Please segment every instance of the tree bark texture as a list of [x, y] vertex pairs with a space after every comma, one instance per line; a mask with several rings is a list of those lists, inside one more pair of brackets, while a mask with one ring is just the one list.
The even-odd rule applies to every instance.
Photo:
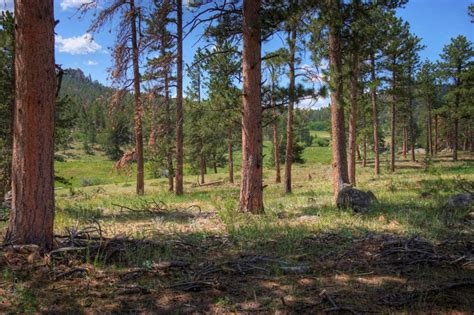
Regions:
[[348, 164], [349, 180], [352, 185], [356, 187], [356, 153], [357, 121], [358, 93], [359, 61], [359, 55], [357, 51], [352, 52], [351, 60], [350, 97], [351, 106], [350, 110], [349, 131], [349, 159]]
[[380, 175], [379, 149], [378, 125], [378, 116], [377, 95], [377, 91], [375, 83], [376, 82], [375, 67], [375, 56], [373, 52], [371, 55], [371, 78], [372, 82], [371, 91], [372, 115], [373, 136], [374, 146], [374, 175]]
[[53, 245], [54, 199], [54, 172], [53, 168], [54, 154], [54, 136], [55, 94], [56, 84], [54, 50], [54, 12], [52, 0], [16, 0], [15, 5], [15, 22], [16, 26], [15, 43], [15, 97], [12, 172], [12, 209], [8, 229], [6, 235], [6, 242], [16, 244], [35, 244], [46, 250], [51, 249]]
[[242, 168], [240, 198], [240, 209], [242, 212], [263, 213], [264, 208], [263, 201], [263, 166], [262, 125], [261, 90], [260, 91], [261, 77], [261, 40], [260, 19], [259, 12], [261, 8], [261, 0], [243, 0], [243, 105], [242, 128]]
[[295, 64], [296, 42], [296, 26], [293, 25], [289, 35], [289, 80], [289, 97], [287, 121], [286, 140], [285, 172], [285, 193], [292, 193], [292, 168], [294, 145], [294, 133], [293, 129], [295, 93]]

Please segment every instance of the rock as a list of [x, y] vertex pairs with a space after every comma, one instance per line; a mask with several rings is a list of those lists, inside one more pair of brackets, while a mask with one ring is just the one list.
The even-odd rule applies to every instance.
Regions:
[[463, 193], [451, 196], [447, 201], [444, 207], [448, 210], [465, 210], [470, 209], [471, 205], [472, 207], [474, 203], [474, 194], [469, 192], [465, 193]]
[[430, 198], [432, 197], [432, 193], [430, 192], [422, 192], [420, 195], [421, 198], [426, 199]]
[[376, 197], [370, 190], [366, 192], [356, 189], [352, 187], [344, 187], [338, 194], [336, 202], [338, 208], [352, 208], [356, 212], [361, 212], [366, 210], [373, 202], [377, 201]]

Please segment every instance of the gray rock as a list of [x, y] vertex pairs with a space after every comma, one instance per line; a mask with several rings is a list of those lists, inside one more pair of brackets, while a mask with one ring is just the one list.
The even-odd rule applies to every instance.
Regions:
[[474, 194], [469, 192], [465, 193], [463, 193], [451, 196], [447, 201], [444, 207], [448, 210], [466, 210], [471, 208], [474, 204]]
[[352, 208], [356, 212], [362, 212], [368, 209], [371, 204], [377, 201], [376, 197], [370, 190], [366, 192], [356, 189], [352, 187], [344, 187], [338, 194], [336, 204], [338, 208]]

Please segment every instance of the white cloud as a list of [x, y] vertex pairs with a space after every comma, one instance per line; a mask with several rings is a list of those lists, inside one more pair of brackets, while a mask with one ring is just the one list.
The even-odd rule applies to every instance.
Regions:
[[10, 11], [12, 12], [14, 8], [14, 0], [0, 0], [0, 12], [6, 11]]
[[83, 4], [92, 2], [89, 0], [62, 0], [60, 4], [61, 8], [65, 11], [72, 8], [78, 8]]
[[308, 98], [301, 99], [297, 104], [298, 107], [306, 109], [312, 108], [310, 109], [317, 109], [328, 106], [330, 102], [330, 98], [318, 98], [306, 97]]
[[94, 60], [89, 60], [84, 63], [89, 66], [93, 66], [98, 65], [98, 62]]
[[74, 55], [79, 54], [83, 54], [94, 53], [102, 48], [98, 43], [94, 41], [92, 35], [88, 33], [78, 37], [64, 38], [57, 34], [55, 41], [60, 53], [61, 52], [68, 53]]

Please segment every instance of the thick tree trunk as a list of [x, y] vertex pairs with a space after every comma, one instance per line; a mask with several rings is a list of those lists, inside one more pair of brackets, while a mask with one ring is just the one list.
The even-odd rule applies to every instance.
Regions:
[[349, 159], [348, 164], [349, 180], [352, 185], [356, 186], [356, 155], [357, 119], [358, 94], [359, 94], [358, 88], [359, 66], [359, 55], [357, 51], [352, 52], [351, 69], [351, 74], [350, 83], [351, 89], [350, 94], [351, 110], [350, 108], [349, 131]]
[[280, 158], [278, 133], [277, 118], [277, 114], [274, 102], [273, 94], [272, 96], [272, 107], [273, 121], [272, 125], [273, 131], [273, 148], [274, 152], [275, 168], [275, 183], [281, 183], [280, 164]]
[[[329, 52], [331, 79], [331, 86], [333, 90], [331, 92], [331, 103], [330, 107], [331, 111], [332, 150], [333, 187], [334, 193], [334, 199], [336, 199], [339, 192], [348, 181], [348, 175], [346, 149], [343, 99], [342, 59], [340, 25], [330, 25], [329, 30]], [[340, 10], [338, 1], [333, 1], [336, 10]]]
[[374, 175], [380, 175], [379, 149], [378, 125], [378, 113], [377, 98], [377, 94], [375, 82], [376, 81], [375, 68], [375, 56], [373, 52], [371, 55], [371, 79], [372, 83], [371, 90], [372, 115], [373, 136], [374, 146]]
[[230, 183], [234, 183], [234, 170], [233, 151], [233, 138], [232, 131], [231, 127], [229, 127], [228, 132], [228, 154], [229, 156], [228, 161], [229, 181]]
[[289, 93], [288, 114], [287, 121], [286, 144], [285, 169], [285, 193], [292, 193], [292, 167], [294, 146], [293, 117], [294, 106], [295, 98], [295, 64], [296, 42], [296, 28], [294, 25], [289, 35], [289, 51], [290, 55], [289, 66]]
[[54, 199], [54, 172], [53, 168], [54, 144], [55, 93], [56, 85], [54, 50], [54, 13], [52, 0], [34, 0], [26, 1], [16, 0], [15, 5], [15, 23], [16, 27], [15, 42], [15, 101], [13, 143], [12, 178], [12, 209], [5, 242], [16, 244], [35, 244], [46, 250], [51, 249], [53, 245]]
[[132, 56], [134, 83], [134, 92], [135, 114], [134, 120], [135, 134], [135, 147], [137, 166], [137, 175], [136, 192], [139, 196], [144, 194], [144, 169], [143, 146], [142, 123], [142, 118], [143, 110], [141, 102], [140, 87], [139, 59], [139, 55], [137, 39], [137, 31], [136, 24], [137, 14], [134, 0], [130, 0], [130, 10], [132, 17], [130, 21], [131, 25], [131, 34]]
[[243, 105], [242, 128], [242, 169], [240, 199], [240, 210], [243, 212], [262, 213], [264, 209], [263, 200], [263, 185], [262, 126], [261, 89], [260, 91], [261, 77], [261, 42], [260, 19], [259, 12], [261, 8], [261, 0], [243, 0]]
[[182, 0], [177, 0], [177, 71], [177, 85], [176, 108], [176, 195], [182, 195], [184, 191], [183, 184], [183, 39], [182, 4]]

